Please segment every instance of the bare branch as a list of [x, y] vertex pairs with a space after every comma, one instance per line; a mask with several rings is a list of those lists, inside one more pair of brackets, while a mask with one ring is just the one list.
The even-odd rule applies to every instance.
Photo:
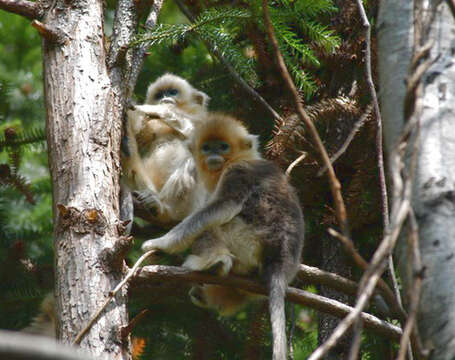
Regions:
[[[352, 242], [341, 234], [332, 229], [328, 229], [329, 234], [333, 236], [342, 242], [344, 249], [352, 258], [355, 262], [358, 267], [364, 271], [368, 270], [368, 263], [357, 251], [354, 246]], [[390, 288], [384, 280], [380, 279], [378, 281], [378, 286], [380, 291], [388, 305], [392, 308], [395, 316], [397, 316], [400, 321], [405, 321], [407, 314], [397, 302], [394, 294]]]
[[282, 56], [280, 52], [277, 40], [275, 36], [268, 9], [267, 0], [263, 0], [262, 4], [263, 6], [264, 18], [265, 26], [273, 48], [275, 57], [277, 60], [278, 66], [282, 76], [292, 96], [299, 120], [306, 125], [319, 152], [323, 162], [327, 167], [330, 187], [335, 205], [336, 213], [339, 224], [343, 234], [346, 238], [350, 238], [350, 233], [345, 205], [340, 191], [341, 187], [333, 168], [326, 150], [320, 138], [316, 128], [308, 115], [303, 108], [299, 96], [292, 79], [287, 69]]
[[[131, 62], [131, 70], [129, 75], [127, 92], [126, 95], [127, 99], [131, 98], [134, 91], [139, 74], [142, 68], [145, 57], [146, 57], [147, 45], [146, 43], [142, 43], [135, 48], [134, 47]], [[154, 0], [152, 5], [148, 16], [145, 23], [145, 28], [149, 31], [155, 27], [164, 0]]]
[[24, 0], [0, 0], [0, 9], [16, 14], [20, 15], [31, 20], [39, 18], [43, 15], [42, 9], [39, 4], [39, 2], [35, 2]]
[[96, 321], [112, 299], [115, 297], [118, 292], [135, 274], [138, 268], [142, 263], [142, 262], [150, 256], [155, 253], [155, 250], [150, 250], [142, 255], [136, 262], [134, 266], [130, 269], [128, 273], [122, 281], [110, 292], [108, 297], [98, 311], [93, 315], [91, 319], [85, 327], [79, 332], [74, 341], [72, 345], [79, 345], [85, 335]]
[[33, 20], [31, 24], [31, 26], [35, 28], [41, 36], [52, 43], [58, 44], [61, 45], [65, 43], [68, 39], [68, 38], [63, 32], [58, 29], [53, 28], [37, 20]]
[[[371, 105], [369, 105], [365, 110], [364, 114], [361, 117], [354, 125], [350, 133], [343, 144], [340, 148], [330, 159], [331, 164], [338, 160], [338, 159], [347, 149], [357, 133], [362, 126], [363, 126], [371, 112]], [[318, 172], [316, 176], [320, 176], [324, 174], [328, 167], [324, 165]]]
[[[409, 316], [404, 328], [402, 337], [400, 340], [399, 352], [396, 360], [405, 360], [407, 351], [409, 347], [409, 343], [417, 316], [417, 314], [424, 273], [424, 269], [422, 266], [420, 255], [419, 244], [418, 225], [412, 210], [409, 217], [410, 233], [408, 236], [408, 246], [410, 247], [412, 255], [411, 255], [412, 263], [414, 271], [414, 283], [409, 293], [410, 294], [409, 311]], [[414, 341], [415, 345], [419, 345], [420, 341]], [[416, 336], [415, 334], [413, 340], [414, 340]]]
[[[266, 100], [249, 85], [236, 71], [232, 66], [216, 48], [212, 44], [205, 40], [201, 39], [205, 44], [209, 50], [227, 69], [230, 74], [233, 78], [253, 99], [259, 103], [273, 116], [275, 120], [282, 121], [282, 119], [278, 113], [268, 104]], [[174, 1], [182, 12], [192, 23], [195, 21], [195, 17], [183, 3], [181, 0], [174, 0]]]
[[331, 273], [320, 269], [316, 267], [309, 266], [304, 264], [300, 264], [299, 271], [297, 275], [300, 280], [311, 283], [320, 285], [324, 285], [333, 289], [349, 295], [356, 295], [358, 290], [358, 285], [353, 281], [345, 278], [337, 274]]
[[113, 32], [109, 51], [107, 61], [109, 68], [113, 68], [115, 66], [126, 62], [126, 53], [129, 45], [135, 36], [138, 23], [138, 17], [136, 5], [134, 0], [119, 0], [116, 9], [113, 27]]
[[[247, 278], [235, 276], [220, 277], [201, 272], [192, 271], [179, 267], [156, 265], [150, 265], [142, 268], [132, 281], [132, 286], [138, 287], [144, 284], [148, 286], [154, 282], [180, 281], [184, 282], [214, 284], [239, 288], [247, 291], [265, 295], [267, 294], [267, 289], [263, 286], [256, 282]], [[329, 299], [319, 295], [295, 288], [289, 287], [286, 293], [286, 297], [289, 301], [310, 307], [319, 311], [341, 318], [352, 312], [353, 308], [335, 300]], [[364, 321], [365, 327], [392, 340], [397, 341], [401, 335], [401, 329], [368, 313], [361, 313], [362, 320]]]
[[303, 152], [300, 156], [289, 165], [285, 172], [286, 176], [289, 177], [291, 173], [295, 166], [296, 166], [302, 161], [306, 158], [307, 154], [308, 153]]
[[24, 333], [0, 330], [0, 359], [17, 360], [27, 360], [31, 359], [42, 360], [53, 360], [57, 359], [62, 360], [88, 360], [93, 359], [88, 354], [81, 352], [81, 348], [74, 348], [57, 343], [54, 339], [33, 335], [24, 334]]

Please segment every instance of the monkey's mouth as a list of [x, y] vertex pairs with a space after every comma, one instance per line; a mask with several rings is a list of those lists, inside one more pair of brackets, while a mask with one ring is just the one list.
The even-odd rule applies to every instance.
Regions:
[[217, 155], [213, 155], [209, 157], [208, 157], [206, 161], [206, 164], [209, 171], [216, 171], [221, 170], [224, 164], [224, 158], [221, 156]]
[[174, 98], [170, 97], [167, 97], [163, 98], [160, 102], [160, 103], [164, 103], [176, 105], [176, 100]]

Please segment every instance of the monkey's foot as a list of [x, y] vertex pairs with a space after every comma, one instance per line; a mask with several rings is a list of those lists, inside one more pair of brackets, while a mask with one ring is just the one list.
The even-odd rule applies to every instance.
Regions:
[[204, 296], [204, 292], [202, 287], [200, 286], [193, 286], [189, 291], [188, 293], [191, 300], [194, 305], [199, 306], [197, 307], [207, 308], [207, 303]]
[[231, 255], [226, 254], [215, 257], [208, 257], [193, 255], [189, 255], [181, 266], [194, 271], [207, 271], [212, 274], [216, 275], [225, 276], [229, 273], [231, 269], [233, 264], [233, 260]]
[[158, 197], [158, 195], [150, 191], [134, 191], [133, 194], [133, 203], [135, 207], [141, 208], [151, 213], [152, 216], [156, 216], [159, 214], [163, 214], [166, 210], [164, 205]]

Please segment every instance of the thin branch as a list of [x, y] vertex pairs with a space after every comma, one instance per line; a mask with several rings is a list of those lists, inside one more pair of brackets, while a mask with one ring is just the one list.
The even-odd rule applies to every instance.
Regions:
[[[141, 270], [134, 278], [131, 285], [137, 288], [145, 284], [148, 286], [154, 282], [158, 283], [163, 282], [178, 281], [194, 283], [216, 284], [226, 286], [238, 288], [250, 292], [266, 295], [268, 290], [259, 283], [247, 278], [236, 276], [231, 276], [222, 277], [211, 275], [207, 273], [191, 271], [180, 267], [157, 265], [150, 265], [142, 268]], [[307, 306], [322, 312], [341, 318], [352, 312], [353, 308], [335, 300], [331, 299], [299, 289], [288, 287], [286, 294], [286, 299], [292, 302]], [[397, 342], [402, 332], [400, 328], [367, 313], [361, 313], [362, 320], [364, 321], [365, 327], [392, 340]]]
[[304, 264], [300, 264], [299, 271], [297, 275], [299, 279], [305, 282], [326, 286], [338, 291], [344, 293], [348, 295], [356, 295], [358, 290], [358, 286], [356, 282], [353, 281], [336, 274], [322, 270], [316, 267], [309, 266]]
[[121, 68], [124, 72], [128, 66], [119, 66], [118, 65], [126, 64], [126, 58], [128, 46], [135, 36], [138, 23], [138, 19], [137, 8], [134, 0], [119, 0], [116, 8], [111, 42], [107, 59], [107, 63], [111, 69], [116, 65]]
[[349, 314], [340, 322], [331, 335], [328, 339], [313, 352], [307, 360], [315, 360], [322, 359], [328, 352], [332, 347], [336, 345], [339, 340], [346, 332], [351, 326], [360, 315], [361, 317], [362, 310], [366, 305], [369, 299], [373, 292], [377, 282], [380, 277], [380, 273], [383, 268], [378, 268], [376, 272], [369, 277], [364, 289], [363, 293], [361, 293], [355, 306]]
[[0, 0], [0, 9], [16, 14], [20, 15], [31, 20], [33, 20], [41, 17], [43, 14], [42, 8], [40, 7], [39, 2], [35, 2], [23, 0]]
[[295, 107], [300, 121], [305, 124], [319, 152], [323, 162], [327, 167], [330, 186], [335, 206], [337, 218], [342, 232], [346, 238], [350, 238], [350, 233], [345, 205], [341, 193], [341, 186], [337, 178], [326, 150], [320, 138], [316, 128], [308, 115], [303, 108], [296, 88], [283, 60], [270, 18], [267, 2], [267, 0], [263, 0], [262, 4], [263, 8], [265, 26], [273, 48], [274, 53], [281, 75], [285, 82], [288, 89], [292, 95]]
[[[335, 163], [338, 159], [347, 149], [357, 133], [364, 124], [370, 114], [372, 106], [368, 105], [361, 117], [354, 125], [350, 133], [343, 144], [335, 154], [330, 157], [330, 162], [331, 164]], [[317, 175], [318, 177], [324, 174], [328, 167], [324, 165], [318, 172]]]
[[[369, 22], [363, 5], [362, 0], [356, 0], [363, 26], [365, 30], [365, 65], [366, 79], [372, 101], [377, 124], [376, 135], [376, 147], [379, 176], [379, 180], [381, 192], [381, 199], [383, 223], [383, 234], [387, 233], [390, 225], [389, 220], [389, 211], [387, 190], [384, 167], [382, 140], [382, 120], [375, 88], [372, 75], [371, 62], [371, 27]], [[388, 253], [388, 266], [394, 289], [396, 300], [400, 308], [402, 303], [394, 271], [392, 253]], [[351, 348], [350, 359], [356, 359], [360, 346], [361, 326], [358, 318], [355, 327], [356, 331], [354, 338], [354, 342]], [[359, 289], [359, 294], [364, 290]]]
[[150, 250], [142, 255], [136, 262], [134, 266], [130, 269], [128, 273], [125, 277], [109, 294], [103, 305], [99, 309], [92, 317], [86, 326], [79, 332], [74, 341], [72, 345], [79, 345], [82, 340], [99, 317], [100, 315], [105, 309], [110, 302], [116, 295], [121, 288], [134, 276], [136, 271], [143, 261], [156, 252], [155, 250]]
[[302, 161], [306, 158], [307, 154], [306, 152], [303, 152], [300, 156], [289, 165], [285, 172], [286, 176], [289, 177], [291, 173], [295, 166], [296, 166]]
[[[282, 119], [278, 113], [268, 104], [266, 100], [249, 85], [236, 71], [232, 66], [218, 50], [209, 42], [205, 40], [202, 40], [205, 44], [209, 50], [227, 69], [230, 74], [233, 78], [253, 99], [259, 103], [273, 116], [275, 120], [282, 121]], [[183, 3], [181, 0], [174, 0], [174, 1], [185, 16], [189, 19], [191, 23], [195, 23], [195, 17], [190, 11]]]
[[408, 246], [410, 247], [412, 255], [412, 261], [414, 277], [414, 283], [410, 292], [409, 313], [408, 319], [404, 327], [402, 338], [400, 340], [399, 352], [396, 360], [405, 360], [406, 354], [409, 347], [410, 340], [416, 320], [421, 291], [425, 268], [422, 265], [420, 256], [419, 245], [418, 225], [412, 210], [409, 217], [410, 233], [408, 236]]
[[[380, 291], [388, 305], [390, 306], [395, 316], [397, 316], [400, 321], [405, 321], [407, 314], [403, 309], [398, 303], [393, 292], [385, 281], [379, 278], [378, 282], [378, 286]], [[368, 263], [357, 251], [351, 241], [333, 229], [329, 228], [328, 230], [329, 234], [341, 241], [344, 247], [344, 249], [351, 257], [355, 262], [358, 267], [364, 271], [368, 270]]]
[[89, 355], [84, 353], [82, 349], [70, 347], [56, 342], [55, 339], [15, 332], [10, 331], [0, 330], [0, 359], [19, 360], [27, 360], [31, 359], [42, 360], [53, 360], [57, 359], [62, 360], [87, 360], [94, 359]]
[[[139, 74], [142, 68], [146, 55], [147, 47], [147, 43], [142, 43], [134, 48], [131, 61], [131, 69], [128, 80], [128, 85], [126, 95], [127, 99], [131, 98], [135, 88]], [[145, 23], [146, 32], [150, 32], [155, 26], [164, 0], [154, 0], [152, 5], [148, 16]]]

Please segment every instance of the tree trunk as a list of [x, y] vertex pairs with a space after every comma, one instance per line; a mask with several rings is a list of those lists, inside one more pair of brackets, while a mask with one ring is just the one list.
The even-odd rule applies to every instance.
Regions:
[[[58, 321], [58, 333], [62, 342], [71, 343], [106, 299], [110, 291], [121, 279], [124, 265], [121, 258], [115, 265], [106, 260], [120, 237], [118, 226], [119, 213], [118, 204], [120, 162], [119, 155], [122, 109], [120, 95], [114, 92], [108, 72], [104, 45], [103, 0], [80, 0], [70, 1], [48, 1], [49, 9], [43, 23], [50, 33], [43, 35], [43, 53], [47, 130], [50, 166], [53, 188], [57, 313], [61, 315]], [[111, 303], [83, 339], [81, 345], [97, 358], [130, 359], [129, 341], [121, 339], [119, 329], [128, 322], [126, 302], [126, 287]], [[61, 34], [56, 38], [52, 34], [52, 29]]]
[[[424, 345], [432, 350], [431, 360], [455, 359], [455, 317], [453, 313], [455, 308], [455, 294], [452, 289], [455, 276], [455, 241], [455, 195], [455, 117], [453, 105], [455, 100], [455, 64], [453, 60], [454, 47], [453, 36], [455, 29], [454, 19], [445, 2], [423, 2], [426, 8], [421, 12], [414, 14], [422, 37], [418, 43], [421, 48], [429, 38], [434, 41], [430, 55], [435, 61], [426, 72], [422, 80], [422, 91], [416, 102], [416, 111], [420, 124], [420, 137], [412, 204], [418, 220], [420, 248], [424, 273], [419, 309], [418, 326]], [[404, 76], [390, 55], [397, 52], [388, 46], [401, 42], [399, 33], [406, 34], [404, 26], [411, 27], [412, 21], [409, 15], [400, 16], [397, 10], [383, 12], [379, 24], [379, 52], [385, 65], [379, 71], [382, 80], [391, 69], [398, 84]], [[403, 251], [400, 268], [406, 291], [410, 288], [413, 277], [410, 267], [405, 265], [409, 262], [407, 251]], [[399, 96], [403, 96], [402, 87], [391, 85], [391, 91], [383, 94], [383, 104], [388, 103]], [[384, 117], [386, 123], [393, 123], [402, 118], [403, 109], [397, 108], [394, 113]], [[396, 41], [387, 41], [384, 37], [386, 25], [396, 36]], [[409, 5], [404, 1], [400, 1], [400, 11], [409, 10]], [[389, 8], [394, 1], [384, 1], [381, 5], [385, 8]], [[386, 138], [396, 136], [386, 132]], [[427, 17], [430, 13], [436, 16], [432, 19]], [[381, 82], [381, 93], [386, 85]], [[396, 58], [402, 58], [401, 54], [396, 54]]]

